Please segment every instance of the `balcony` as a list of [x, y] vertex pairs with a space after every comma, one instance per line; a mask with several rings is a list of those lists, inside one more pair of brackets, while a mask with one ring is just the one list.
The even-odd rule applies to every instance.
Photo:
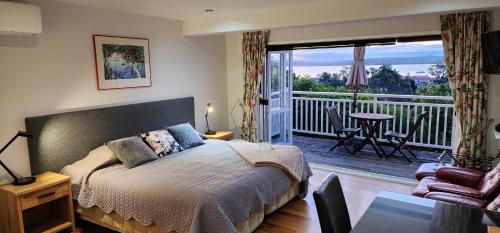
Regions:
[[[301, 148], [309, 162], [322, 164], [411, 179], [419, 165], [425, 162], [436, 161], [442, 149], [451, 149], [454, 121], [454, 107], [452, 97], [444, 96], [399, 95], [387, 94], [370, 94], [360, 93], [357, 98], [358, 108], [353, 110], [353, 93], [313, 92], [294, 91], [292, 99], [292, 120], [291, 124], [293, 135], [292, 143]], [[349, 154], [344, 148], [339, 147], [330, 152], [329, 150], [336, 142], [331, 139], [335, 136], [324, 107], [336, 105], [344, 127], [360, 127], [357, 121], [349, 117], [349, 113], [353, 112], [374, 113], [381, 113], [393, 115], [395, 119], [381, 123], [376, 135], [380, 142], [387, 142], [383, 135], [388, 131], [393, 131], [401, 133], [407, 133], [419, 114], [425, 111], [429, 112], [429, 117], [425, 119], [416, 132], [411, 141], [407, 143], [416, 152], [418, 159], [410, 163], [398, 155], [383, 160], [368, 146], [358, 153], [354, 155]], [[279, 122], [274, 122], [281, 118], [272, 116], [272, 136], [280, 135]], [[271, 109], [279, 104], [279, 99], [271, 99]], [[392, 151], [390, 147], [383, 147], [386, 152]], [[360, 139], [365, 136], [361, 133], [356, 138]]]

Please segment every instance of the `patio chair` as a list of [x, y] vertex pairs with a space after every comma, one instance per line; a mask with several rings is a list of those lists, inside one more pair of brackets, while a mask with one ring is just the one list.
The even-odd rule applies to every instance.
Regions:
[[327, 112], [328, 115], [335, 134], [336, 134], [338, 143], [329, 150], [331, 151], [338, 147], [339, 146], [343, 146], [347, 151], [349, 153], [353, 154], [353, 150], [352, 152], [348, 147], [347, 144], [351, 144], [354, 145], [353, 141], [356, 134], [361, 131], [361, 128], [344, 128], [340, 119], [336, 106], [331, 106], [326, 108]]
[[413, 152], [406, 144], [409, 140], [413, 138], [418, 128], [421, 124], [424, 118], [428, 117], [428, 112], [423, 112], [418, 116], [416, 121], [412, 124], [407, 134], [403, 134], [391, 131], [386, 132], [385, 135], [390, 145], [394, 148], [386, 157], [387, 158], [394, 155], [396, 152], [400, 152], [403, 156], [405, 158], [411, 163], [412, 161], [401, 149], [403, 148], [407, 150], [414, 158], [417, 158], [415, 154]]

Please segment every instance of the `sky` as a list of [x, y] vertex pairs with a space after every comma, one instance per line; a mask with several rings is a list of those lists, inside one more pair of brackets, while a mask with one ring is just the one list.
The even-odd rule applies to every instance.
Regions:
[[[420, 42], [398, 43], [394, 45], [387, 45], [367, 46], [365, 54], [365, 59], [373, 58], [400, 57], [410, 57], [433, 56], [443, 56], [442, 41], [427, 41], [425, 42]], [[301, 62], [310, 63], [319, 62], [338, 61], [353, 60], [353, 47], [347, 47], [343, 48], [335, 48], [313, 49], [293, 50], [293, 60], [296, 62]]]

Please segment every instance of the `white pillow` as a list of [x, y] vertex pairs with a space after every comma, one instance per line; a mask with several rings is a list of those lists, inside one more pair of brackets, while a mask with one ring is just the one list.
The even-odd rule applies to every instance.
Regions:
[[67, 175], [71, 177], [71, 184], [81, 184], [83, 177], [92, 172], [96, 169], [105, 165], [114, 164], [120, 162], [115, 155], [108, 146], [104, 145], [89, 152], [87, 156], [82, 159], [64, 167], [61, 171], [61, 173]]

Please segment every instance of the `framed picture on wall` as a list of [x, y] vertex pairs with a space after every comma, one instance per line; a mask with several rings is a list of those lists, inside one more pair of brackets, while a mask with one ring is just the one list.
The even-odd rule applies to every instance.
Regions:
[[97, 79], [98, 89], [102, 90], [139, 87], [151, 87], [151, 83], [149, 47], [149, 39], [109, 36], [93, 35]]

